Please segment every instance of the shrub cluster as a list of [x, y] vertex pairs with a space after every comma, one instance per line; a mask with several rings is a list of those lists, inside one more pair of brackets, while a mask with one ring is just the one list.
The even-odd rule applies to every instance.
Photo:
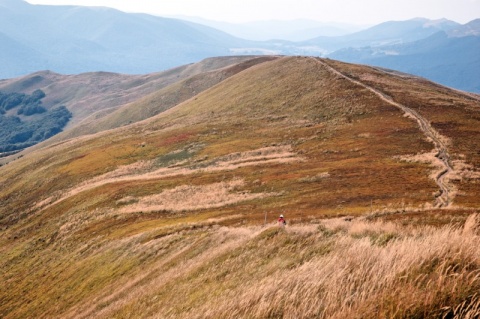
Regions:
[[42, 105], [41, 100], [47, 95], [41, 90], [36, 90], [30, 95], [22, 93], [4, 93], [0, 92], [0, 114], [5, 114], [9, 109], [17, 108], [17, 114], [22, 115], [29, 116], [34, 114], [38, 114], [46, 112], [46, 109]]
[[[8, 152], [20, 150], [40, 142], [60, 132], [70, 119], [72, 114], [64, 105], [48, 111], [42, 104], [41, 100], [47, 95], [41, 90], [36, 90], [30, 95], [19, 93], [4, 93], [0, 92], [0, 152]], [[38, 113], [37, 117], [22, 120], [18, 115], [29, 117]], [[11, 109], [13, 112], [8, 113]]]

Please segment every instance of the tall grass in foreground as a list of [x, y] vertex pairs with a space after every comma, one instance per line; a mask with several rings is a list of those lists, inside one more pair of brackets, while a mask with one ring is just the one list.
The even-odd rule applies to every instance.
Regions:
[[[5, 318], [299, 318], [480, 318], [480, 214], [469, 217], [462, 227], [446, 226], [438, 228], [423, 226], [404, 226], [400, 224], [356, 219], [349, 221], [341, 219], [321, 220], [319, 224], [289, 225], [284, 229], [276, 227], [221, 227], [213, 220], [173, 226], [161, 226], [133, 236], [92, 239], [92, 244], [83, 244], [69, 254], [65, 249], [58, 256], [60, 262], [36, 263], [36, 270], [42, 276], [36, 277], [36, 272], [30, 273], [28, 282], [34, 281], [38, 284], [10, 284], [10, 293], [16, 293], [16, 299], [2, 297], [15, 307], [5, 305]], [[42, 279], [48, 271], [55, 273], [55, 285]], [[71, 260], [76, 260], [75, 265], [70, 266]]]
[[[326, 220], [318, 225], [289, 226], [284, 230], [273, 227], [263, 231], [245, 230], [239, 241], [238, 230], [225, 228], [208, 231], [210, 238], [208, 246], [186, 270], [178, 269], [179, 276], [172, 281], [143, 286], [141, 294], [103, 306], [98, 317], [134, 318], [478, 318], [480, 314], [480, 252], [479, 215], [471, 215], [463, 228], [448, 226], [442, 228], [424, 227], [407, 227], [392, 223], [360, 221]], [[232, 240], [237, 243], [215, 254], [215, 247]]]
[[[257, 282], [247, 281], [183, 317], [206, 318], [450, 318], [478, 318], [480, 314], [480, 250], [478, 232], [478, 219], [474, 216], [468, 219], [464, 229], [441, 228], [404, 229], [393, 224], [332, 221], [327, 221], [318, 229], [319, 233], [310, 233], [307, 237], [314, 236], [318, 242], [328, 241], [331, 245], [329, 253], [314, 257], [301, 265], [291, 265], [290, 269], [280, 269]], [[291, 227], [287, 234], [279, 234], [275, 236], [306, 236], [302, 227]], [[290, 248], [279, 246], [280, 250]]]

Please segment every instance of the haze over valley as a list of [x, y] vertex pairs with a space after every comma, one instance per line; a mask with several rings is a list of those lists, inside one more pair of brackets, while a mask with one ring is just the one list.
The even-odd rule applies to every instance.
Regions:
[[128, 13], [104, 7], [35, 5], [19, 0], [0, 0], [0, 44], [3, 49], [0, 53], [0, 78], [11, 78], [43, 70], [64, 74], [74, 74], [99, 71], [133, 74], [143, 74], [161, 71], [214, 56], [263, 54], [286, 55], [312, 55], [380, 66], [418, 75], [448, 86], [472, 92], [480, 92], [480, 85], [476, 75], [480, 73], [479, 42], [479, 22], [475, 19], [460, 23], [443, 18], [433, 19], [413, 17], [404, 20], [386, 21], [365, 27], [366, 23], [323, 23], [305, 19], [260, 21], [240, 24], [226, 23], [203, 19], [184, 18], [189, 20], [167, 18], [139, 13]]

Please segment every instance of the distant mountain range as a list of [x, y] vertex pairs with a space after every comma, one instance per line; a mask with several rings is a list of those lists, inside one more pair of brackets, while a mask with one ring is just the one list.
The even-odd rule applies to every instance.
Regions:
[[0, 78], [8, 78], [48, 69], [56, 72], [69, 74], [93, 71], [105, 71], [136, 74], [154, 72], [200, 60], [209, 56], [229, 55], [231, 47], [250, 46], [248, 41], [239, 39], [212, 28], [190, 22], [141, 14], [130, 14], [107, 8], [95, 7], [31, 5], [21, 0], [0, 0], [0, 45], [3, 49], [0, 53]]
[[[352, 31], [351, 26], [315, 23], [311, 21], [265, 21], [243, 25], [237, 25], [201, 20], [202, 24], [184, 20], [158, 17], [145, 14], [133, 14], [102, 7], [32, 5], [22, 0], [0, 0], [0, 78], [11, 78], [43, 70], [66, 74], [102, 71], [131, 74], [143, 74], [156, 72], [199, 61], [207, 57], [237, 55], [310, 55], [381, 66], [415, 74], [458, 89], [479, 92], [478, 78], [480, 62], [479, 40], [480, 28], [476, 20], [464, 25], [444, 19], [440, 20], [416, 19], [386, 22], [361, 31], [345, 34]], [[242, 36], [259, 39], [276, 38], [268, 41], [242, 40]], [[256, 38], [251, 33], [258, 30]], [[287, 41], [293, 39], [305, 41]], [[270, 28], [272, 33], [265, 32]]]
[[410, 42], [402, 42], [398, 44], [372, 45], [359, 48], [352, 47], [339, 50], [328, 56], [332, 58], [344, 61], [380, 66], [418, 75], [428, 78], [445, 85], [473, 92], [480, 92], [480, 18], [464, 25], [458, 25], [433, 34], [425, 38]]
[[367, 27], [342, 23], [328, 22], [327, 23], [318, 21], [304, 19], [288, 20], [269, 20], [240, 23], [231, 23], [220, 21], [214, 21], [195, 17], [185, 16], [176, 16], [176, 18], [193, 22], [209, 26], [220, 30], [240, 38], [257, 41], [284, 40], [296, 42], [309, 40], [321, 36], [325, 36], [332, 37], [345, 35], [365, 29]]
[[450, 30], [461, 25], [459, 23], [444, 19], [435, 21], [422, 18], [417, 18], [405, 21], [393, 21], [385, 22], [367, 29], [354, 33], [337, 37], [318, 37], [304, 42], [305, 45], [314, 45], [320, 47], [326, 51], [330, 52], [344, 48], [351, 47], [378, 46], [381, 45], [405, 43], [415, 41], [426, 38], [438, 32], [443, 31]]

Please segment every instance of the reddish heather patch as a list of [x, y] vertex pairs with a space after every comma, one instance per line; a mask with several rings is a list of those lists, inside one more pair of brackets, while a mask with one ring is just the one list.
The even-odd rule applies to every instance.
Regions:
[[191, 132], [185, 132], [187, 133], [183, 133], [176, 135], [168, 137], [165, 139], [161, 141], [159, 146], [167, 146], [172, 145], [179, 144], [183, 142], [190, 140], [188, 139], [194, 134]]

